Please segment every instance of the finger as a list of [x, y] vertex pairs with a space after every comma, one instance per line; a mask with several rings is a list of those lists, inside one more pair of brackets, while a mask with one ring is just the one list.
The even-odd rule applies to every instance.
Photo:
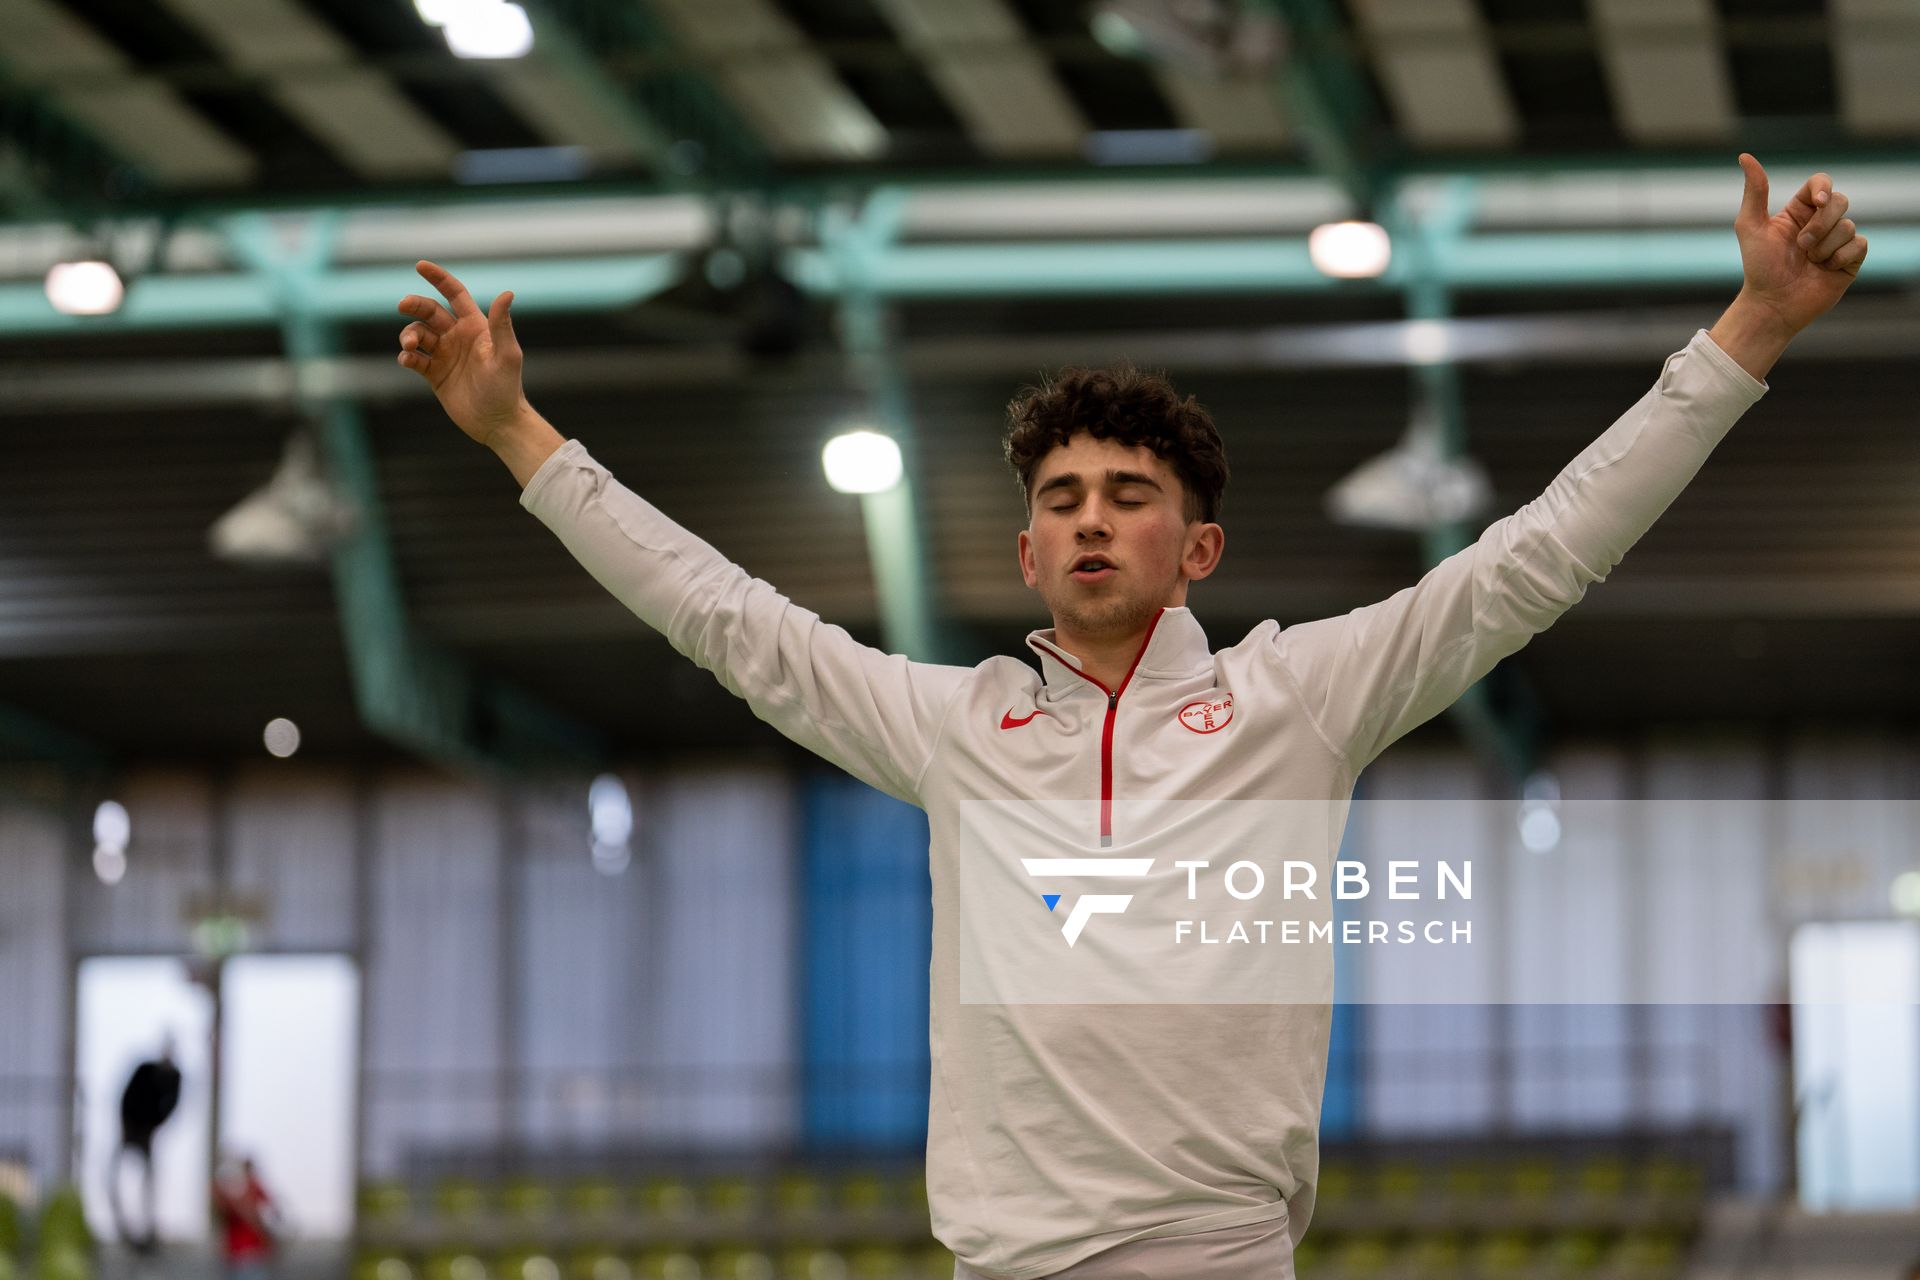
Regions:
[[400, 345], [403, 350], [416, 350], [425, 355], [432, 355], [437, 345], [437, 336], [422, 322], [415, 322], [404, 327], [399, 335]]
[[1812, 175], [1788, 202], [1783, 211], [1790, 217], [1797, 227], [1804, 228], [1817, 212], [1830, 198], [1832, 187], [1830, 175], [1820, 172]]
[[402, 313], [433, 326], [435, 332], [446, 332], [454, 326], [455, 321], [447, 309], [438, 302], [419, 295], [411, 294], [401, 299], [397, 309]]
[[488, 314], [488, 320], [492, 336], [497, 346], [506, 346], [514, 341], [510, 310], [514, 294], [510, 291], [504, 291], [492, 301]]
[[436, 264], [422, 259], [416, 265], [416, 271], [443, 296], [456, 319], [479, 314], [479, 308], [465, 286], [454, 276]]
[[1856, 227], [1852, 219], [1843, 219], [1841, 223], [1835, 227], [1819, 242], [1807, 250], [1808, 259], [1816, 263], [1824, 263], [1840, 248], [1856, 236]]
[[1834, 193], [1827, 202], [1814, 216], [1796, 238], [1802, 248], [1810, 251], [1829, 236], [1836, 226], [1844, 219], [1848, 204], [1847, 197], [1842, 193]]
[[1738, 157], [1745, 176], [1745, 187], [1737, 222], [1747, 226], [1756, 226], [1767, 221], [1769, 184], [1765, 170], [1758, 160], [1749, 153], [1743, 153]]
[[404, 350], [398, 353], [397, 361], [400, 365], [413, 371], [425, 374], [431, 366], [430, 358], [415, 350]]
[[1868, 242], [1865, 236], [1857, 235], [1840, 247], [1823, 265], [1825, 268], [1857, 274], [1861, 264], [1866, 257]]

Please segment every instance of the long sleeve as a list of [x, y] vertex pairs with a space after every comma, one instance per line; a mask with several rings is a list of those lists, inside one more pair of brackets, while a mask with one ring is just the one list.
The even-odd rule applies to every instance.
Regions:
[[1517, 651], [1582, 598], [1589, 584], [1602, 581], [1687, 484], [1742, 413], [1768, 389], [1742, 369], [1701, 330], [1686, 348], [1668, 358], [1657, 384], [1556, 476], [1541, 496], [1485, 529], [1477, 540], [1392, 597], [1341, 616], [1283, 628], [1274, 637], [1275, 656], [1289, 671], [1322, 735], [1357, 773], [1396, 739], [1444, 709], [1503, 658]]
[[593, 577], [639, 617], [787, 737], [888, 794], [917, 804], [919, 786], [948, 708], [972, 672], [965, 668], [918, 663], [858, 643], [841, 627], [829, 624], [737, 566], [620, 483], [575, 440], [568, 441], [541, 466], [523, 490], [520, 504], [550, 528]]

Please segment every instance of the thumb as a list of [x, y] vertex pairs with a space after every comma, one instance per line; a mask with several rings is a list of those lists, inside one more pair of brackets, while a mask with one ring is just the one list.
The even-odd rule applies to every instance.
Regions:
[[1743, 153], [1738, 157], [1745, 176], [1745, 187], [1736, 225], [1740, 227], [1753, 227], [1767, 221], [1769, 205], [1768, 201], [1769, 185], [1766, 173], [1759, 161], [1749, 153]]
[[511, 342], [514, 336], [510, 314], [510, 308], [514, 295], [510, 290], [497, 295], [489, 307], [488, 320], [491, 335], [497, 343]]

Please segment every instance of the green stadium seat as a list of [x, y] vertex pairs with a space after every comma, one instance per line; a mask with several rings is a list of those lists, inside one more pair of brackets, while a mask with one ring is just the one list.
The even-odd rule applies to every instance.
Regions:
[[1589, 1160], [1580, 1167], [1577, 1174], [1577, 1183], [1581, 1197], [1589, 1201], [1616, 1203], [1627, 1195], [1629, 1182], [1629, 1170], [1626, 1160], [1609, 1157]]
[[699, 1201], [691, 1182], [681, 1177], [662, 1175], [647, 1179], [640, 1187], [638, 1199], [642, 1214], [649, 1218], [671, 1221], [681, 1221], [693, 1217], [699, 1209]]
[[417, 1270], [405, 1256], [388, 1250], [364, 1251], [356, 1256], [350, 1270], [351, 1280], [415, 1280]]
[[484, 1221], [489, 1211], [488, 1198], [482, 1185], [473, 1178], [455, 1177], [442, 1180], [435, 1186], [433, 1194], [433, 1210], [436, 1218], [447, 1224], [470, 1225]]
[[633, 1269], [634, 1280], [711, 1280], [711, 1276], [694, 1253], [687, 1249], [668, 1246], [648, 1250], [640, 1255]]
[[1506, 1186], [1507, 1195], [1515, 1206], [1528, 1209], [1539, 1210], [1551, 1205], [1560, 1184], [1559, 1172], [1554, 1164], [1544, 1160], [1525, 1160], [1511, 1166], [1507, 1173]]
[[[849, 1258], [849, 1280], [916, 1280], [917, 1275], [907, 1255], [893, 1246], [871, 1244], [855, 1247]], [[950, 1280], [952, 1268], [949, 1263], [947, 1280]]]
[[569, 1257], [565, 1269], [566, 1280], [633, 1280], [633, 1270], [628, 1261], [610, 1248], [598, 1247], [574, 1251]]
[[934, 1243], [923, 1247], [914, 1258], [913, 1263], [906, 1274], [914, 1280], [952, 1280], [956, 1262], [953, 1254], [941, 1244]]
[[1526, 1277], [1530, 1280], [1536, 1275], [1536, 1251], [1529, 1237], [1520, 1232], [1497, 1232], [1481, 1239], [1472, 1250], [1473, 1264], [1477, 1275], [1487, 1279]]
[[1678, 1275], [1685, 1258], [1684, 1243], [1679, 1237], [1663, 1233], [1633, 1233], [1622, 1237], [1607, 1260], [1609, 1274], [1622, 1280], [1661, 1280]]
[[501, 1208], [508, 1220], [518, 1225], [545, 1225], [552, 1222], [557, 1213], [558, 1197], [552, 1184], [546, 1180], [523, 1176], [510, 1179], [500, 1191]]
[[535, 1248], [522, 1248], [502, 1254], [493, 1271], [498, 1280], [563, 1280], [560, 1265], [548, 1251]]
[[743, 1176], [724, 1176], [710, 1179], [703, 1186], [702, 1201], [707, 1211], [720, 1218], [734, 1220], [749, 1220], [757, 1217], [766, 1210], [764, 1188], [754, 1180]]
[[895, 1204], [888, 1178], [872, 1172], [859, 1172], [848, 1175], [840, 1181], [838, 1198], [841, 1208], [853, 1214], [877, 1214], [887, 1212]]
[[1467, 1274], [1468, 1250], [1462, 1238], [1457, 1234], [1450, 1232], [1416, 1237], [1405, 1246], [1399, 1256], [1399, 1274], [1426, 1280], [1450, 1280]]
[[1371, 1233], [1353, 1235], [1342, 1240], [1329, 1251], [1327, 1270], [1329, 1274], [1341, 1277], [1369, 1277], [1380, 1276], [1388, 1272], [1392, 1264], [1394, 1251], [1386, 1237]]
[[761, 1249], [748, 1245], [732, 1244], [719, 1247], [711, 1251], [706, 1262], [703, 1280], [777, 1280], [777, 1271], [772, 1258]]
[[1588, 1276], [1599, 1270], [1605, 1260], [1608, 1251], [1605, 1237], [1597, 1231], [1560, 1232], [1549, 1239], [1543, 1252], [1544, 1261], [1541, 1271], [1542, 1276], [1559, 1277]]
[[848, 1258], [839, 1250], [822, 1246], [798, 1245], [784, 1250], [781, 1256], [777, 1273], [781, 1280], [850, 1280], [851, 1270]]
[[829, 1186], [823, 1178], [808, 1170], [792, 1170], [782, 1173], [776, 1180], [773, 1191], [776, 1212], [784, 1218], [800, 1219], [818, 1216], [830, 1209]]
[[1699, 1201], [1706, 1192], [1706, 1172], [1696, 1164], [1670, 1159], [1655, 1159], [1646, 1163], [1640, 1171], [1639, 1184], [1642, 1189], [1663, 1202], [1676, 1201], [1689, 1204]]
[[361, 1184], [356, 1192], [356, 1204], [360, 1224], [388, 1226], [404, 1224], [412, 1214], [412, 1198], [408, 1187], [400, 1181], [374, 1181]]
[[923, 1214], [929, 1213], [929, 1206], [925, 1176], [923, 1171], [903, 1176], [899, 1182], [898, 1202], [906, 1210]]
[[423, 1280], [502, 1280], [493, 1276], [477, 1251], [455, 1248], [438, 1250], [428, 1255], [422, 1269]]
[[1442, 1185], [1448, 1201], [1455, 1205], [1482, 1209], [1494, 1196], [1496, 1184], [1493, 1167], [1483, 1161], [1463, 1161], [1447, 1167], [1442, 1177]]
[[1428, 1191], [1427, 1177], [1419, 1166], [1405, 1162], [1390, 1162], [1379, 1167], [1374, 1174], [1373, 1194], [1382, 1203], [1397, 1209], [1405, 1209], [1419, 1202]]
[[563, 1210], [567, 1217], [580, 1224], [591, 1225], [618, 1223], [621, 1218], [626, 1203], [619, 1184], [611, 1178], [594, 1177], [575, 1180], [568, 1185], [563, 1196]]

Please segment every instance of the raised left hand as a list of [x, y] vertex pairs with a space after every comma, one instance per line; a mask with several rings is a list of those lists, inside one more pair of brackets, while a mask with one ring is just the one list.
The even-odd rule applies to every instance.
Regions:
[[1869, 244], [1849, 216], [1847, 195], [1834, 190], [1828, 173], [1814, 173], [1778, 213], [1768, 216], [1768, 178], [1758, 159], [1744, 152], [1738, 157], [1746, 177], [1744, 197], [1735, 224], [1744, 270], [1743, 292], [1775, 314], [1790, 332], [1798, 332], [1832, 307], [1857, 277]]

